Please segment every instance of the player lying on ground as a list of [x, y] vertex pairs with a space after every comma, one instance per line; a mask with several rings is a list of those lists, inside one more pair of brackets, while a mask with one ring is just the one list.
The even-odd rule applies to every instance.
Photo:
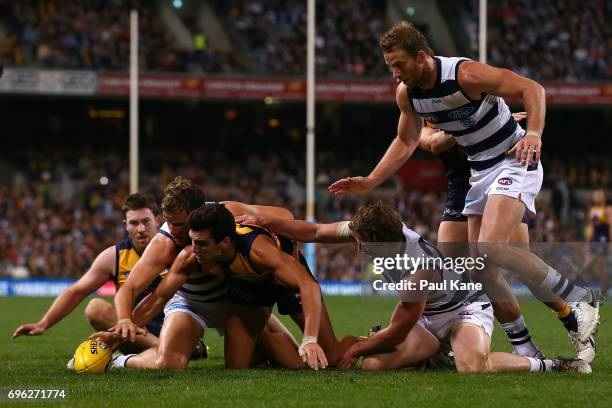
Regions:
[[[416, 283], [416, 290], [402, 292], [402, 299], [397, 305], [389, 326], [363, 341], [355, 343], [343, 356], [338, 366], [344, 369], [353, 367], [360, 356], [367, 356], [363, 366], [367, 370], [375, 370], [415, 366], [438, 353], [441, 342], [450, 340], [457, 369], [461, 372], [532, 371], [577, 371], [587, 373], [591, 371], [590, 365], [583, 360], [553, 359], [540, 359], [490, 351], [490, 340], [493, 328], [493, 314], [491, 304], [483, 293], [475, 290], [449, 291], [430, 291], [426, 288], [419, 290], [421, 281], [432, 283], [460, 279], [464, 283], [469, 283], [466, 274], [459, 275], [453, 271], [420, 269], [403, 279]], [[304, 221], [272, 219], [252, 216], [238, 217], [235, 221], [248, 223], [253, 222], [298, 241], [335, 243], [356, 241], [360, 248], [364, 243], [385, 242], [384, 253], [371, 255], [375, 256], [404, 253], [408, 256], [418, 258], [425, 252], [431, 256], [444, 258], [440, 252], [402, 222], [399, 214], [389, 205], [380, 203], [360, 207], [353, 220], [329, 224], [315, 224]]]
[[[448, 186], [447, 196], [444, 212], [438, 230], [438, 246], [445, 255], [460, 256], [452, 252], [459, 250], [467, 253], [467, 248], [457, 244], [469, 242], [467, 217], [462, 213], [469, 188], [470, 166], [462, 147], [458, 146], [454, 138], [449, 134], [429, 126], [422, 129], [419, 141], [419, 147], [437, 155], [445, 166]], [[558, 317], [568, 332], [569, 337], [575, 348], [577, 357], [591, 363], [595, 356], [595, 341], [592, 335], [586, 336], [590, 326], [590, 322], [584, 318], [581, 307], [571, 306], [557, 295], [548, 289], [542, 287], [528, 277], [523, 277], [523, 281], [537, 298], [543, 301]], [[542, 353], [533, 341], [522, 316], [514, 321], [508, 322], [499, 321], [512, 345], [514, 354], [535, 357], [541, 357]], [[511, 237], [511, 243], [529, 249], [529, 234], [526, 213], [522, 221]], [[527, 117], [525, 112], [511, 114], [518, 123]], [[588, 341], [580, 341], [585, 335]], [[494, 308], [494, 312], [499, 309]]]
[[[13, 338], [23, 335], [40, 335], [55, 324], [60, 321], [77, 307], [84, 298], [98, 289], [110, 279], [114, 282], [117, 290], [124, 284], [128, 275], [157, 231], [160, 219], [157, 205], [151, 197], [136, 193], [127, 197], [122, 207], [124, 218], [123, 222], [129, 238], [107, 248], [98, 255], [89, 270], [76, 282], [58, 296], [43, 317], [36, 323], [24, 324], [17, 328], [13, 334]], [[95, 298], [89, 301], [85, 309], [85, 317], [95, 330], [106, 330], [114, 326], [116, 322], [116, 314], [113, 306], [101, 298]], [[136, 336], [134, 343], [126, 343], [121, 346], [121, 350], [126, 353], [139, 352], [148, 348], [157, 346], [159, 333], [164, 317], [163, 312], [151, 318], [147, 325], [148, 336]], [[153, 290], [160, 280], [160, 274], [157, 274], [143, 293], [144, 295]], [[143, 296], [135, 297], [135, 303], [139, 301]]]

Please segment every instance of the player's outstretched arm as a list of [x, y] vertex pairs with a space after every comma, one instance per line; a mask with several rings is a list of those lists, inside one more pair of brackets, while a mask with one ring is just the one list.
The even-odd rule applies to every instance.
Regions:
[[123, 339], [129, 338], [133, 343], [136, 338], [137, 327], [131, 320], [133, 305], [137, 296], [143, 292], [155, 278], [163, 272], [165, 268], [173, 262], [176, 253], [175, 244], [167, 237], [161, 234], [157, 234], [151, 241], [145, 250], [143, 254], [130, 273], [124, 284], [116, 294], [114, 299], [117, 316], [117, 324], [115, 327], [121, 334]]
[[348, 369], [352, 368], [360, 357], [375, 354], [389, 352], [394, 350], [396, 346], [403, 342], [410, 331], [422, 314], [425, 306], [425, 301], [417, 302], [398, 302], [391, 318], [389, 326], [376, 333], [365, 340], [356, 343], [348, 350], [345, 353], [338, 364], [338, 369]]
[[329, 365], [324, 352], [317, 342], [322, 312], [322, 297], [319, 285], [302, 265], [293, 257], [281, 251], [268, 237], [260, 236], [255, 241], [251, 249], [250, 258], [256, 268], [273, 271], [275, 278], [283, 284], [289, 287], [296, 288], [300, 291], [304, 320], [304, 336], [298, 352], [305, 363], [316, 371], [320, 367], [325, 368]]
[[347, 221], [325, 224], [319, 223], [313, 223], [302, 220], [286, 220], [274, 217], [243, 215], [235, 217], [235, 222], [243, 224], [251, 224], [263, 227], [275, 233], [295, 241], [304, 242], [333, 243], [341, 243], [355, 241], [348, 227], [349, 222]]
[[246, 214], [245, 215], [259, 216], [271, 218], [276, 218], [290, 220], [294, 219], [293, 213], [287, 209], [280, 207], [272, 206], [252, 205], [234, 201], [226, 201], [222, 204], [235, 216]]
[[540, 160], [541, 138], [545, 123], [546, 102], [544, 88], [536, 82], [513, 72], [509, 70], [492, 67], [475, 61], [466, 61], [459, 66], [458, 80], [468, 97], [475, 99], [480, 99], [482, 92], [503, 97], [514, 97], [523, 99], [526, 111], [529, 118], [526, 135], [507, 153], [516, 155], [517, 161], [527, 165]]
[[97, 256], [89, 270], [77, 281], [56, 298], [50, 307], [44, 315], [38, 322], [21, 325], [15, 331], [11, 337], [14, 339], [22, 335], [40, 335], [68, 315], [87, 296], [96, 290], [106, 282], [112, 276], [114, 272], [116, 256], [115, 247], [111, 246], [103, 251]]
[[195, 257], [192, 252], [192, 247], [188, 246], [182, 250], [173, 263], [171, 268], [154, 291], [145, 297], [135, 308], [132, 317], [134, 324], [138, 326], [144, 326], [162, 311], [167, 302], [173, 297], [176, 292], [186, 281], [195, 264]]
[[400, 117], [398, 123], [398, 133], [384, 155], [370, 175], [366, 177], [350, 177], [339, 180], [329, 186], [329, 191], [334, 194], [339, 195], [350, 193], [363, 193], [371, 190], [383, 182], [396, 172], [411, 156], [419, 144], [419, 139], [423, 123], [421, 117], [415, 113], [409, 105], [406, 87], [404, 84], [400, 84], [397, 89], [396, 94], [396, 99], [400, 112]]

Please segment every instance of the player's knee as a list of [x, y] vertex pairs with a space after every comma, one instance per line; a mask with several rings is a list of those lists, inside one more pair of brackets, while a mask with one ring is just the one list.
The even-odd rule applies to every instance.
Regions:
[[88, 302], [84, 312], [86, 318], [91, 325], [97, 330], [105, 330], [109, 328], [109, 320], [113, 318], [112, 313], [112, 306], [105, 301], [98, 298], [94, 298]]
[[186, 356], [179, 353], [160, 352], [155, 362], [155, 369], [183, 369], [187, 367], [189, 360], [189, 356]]
[[250, 368], [251, 364], [250, 362], [242, 359], [226, 359], [225, 364], [225, 368], [228, 369], [245, 369]]
[[487, 371], [487, 354], [475, 353], [469, 357], [463, 358], [459, 358], [455, 357], [455, 364], [458, 372], [463, 373], [470, 373], [483, 372]]
[[485, 237], [480, 237], [479, 243], [476, 246], [476, 254], [478, 257], [482, 257], [486, 258], [490, 261], [495, 262], [502, 262], [509, 255], [508, 250], [508, 243], [504, 242], [496, 242], [493, 238], [489, 238]]

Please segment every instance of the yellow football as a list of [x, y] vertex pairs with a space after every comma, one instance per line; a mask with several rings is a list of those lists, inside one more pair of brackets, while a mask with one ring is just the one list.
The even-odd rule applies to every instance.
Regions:
[[98, 339], [88, 339], [80, 344], [77, 348], [74, 355], [74, 370], [78, 373], [92, 373], [97, 374], [105, 372], [108, 365], [112, 358], [112, 352], [109, 346], [100, 340]]

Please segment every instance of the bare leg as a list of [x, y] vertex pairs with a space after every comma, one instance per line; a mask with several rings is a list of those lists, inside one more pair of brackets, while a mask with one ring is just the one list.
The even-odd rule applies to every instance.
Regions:
[[305, 367], [303, 362], [298, 353], [298, 345], [292, 334], [289, 331], [275, 315], [271, 314], [266, 325], [260, 334], [256, 342], [257, 350], [261, 352], [265, 358], [270, 359], [280, 367], [292, 369]]
[[[97, 331], [103, 331], [108, 329], [116, 324], [116, 312], [114, 306], [105, 300], [99, 298], [95, 298], [89, 301], [85, 309], [85, 317], [93, 328]], [[146, 336], [138, 335], [134, 343], [126, 342], [120, 345], [119, 348], [124, 354], [138, 353], [142, 351], [159, 345], [159, 338], [149, 332]]]
[[181, 369], [187, 366], [194, 348], [203, 334], [203, 328], [192, 316], [186, 313], [177, 312], [169, 315], [164, 321], [160, 335], [160, 344], [156, 351], [148, 350], [127, 360], [126, 366], [137, 368], [164, 369]]
[[270, 308], [262, 307], [252, 307], [232, 304], [226, 321], [225, 340], [225, 364], [226, 368], [250, 368], [255, 358], [256, 344], [259, 336], [269, 319], [271, 312]]
[[420, 324], [416, 324], [407, 335], [405, 340], [392, 352], [372, 355], [365, 358], [362, 365], [362, 369], [368, 371], [373, 371], [414, 367], [436, 354], [440, 348], [440, 342]]
[[451, 337], [451, 344], [457, 369], [461, 373], [478, 372], [521, 371], [530, 371], [530, 363], [527, 358], [508, 353], [490, 352], [490, 338], [480, 327], [472, 324], [462, 323], [454, 327]]
[[[491, 300], [497, 320], [501, 323], [512, 322], [519, 318], [521, 314], [517, 300], [498, 268], [487, 261], [485, 269], [474, 276], [475, 280], [482, 282], [485, 291]], [[482, 225], [481, 227], [482, 217], [475, 215], [468, 216], [468, 231], [470, 243], [478, 243], [482, 238], [481, 233]]]
[[[519, 224], [525, 210], [524, 204], [518, 199], [503, 195], [489, 195], [480, 231], [479, 244], [480, 250], [487, 253], [491, 261], [500, 267], [516, 273], [523, 280], [530, 280], [542, 285], [547, 278], [550, 267], [537, 256], [526, 249], [504, 245], [510, 242], [511, 235]], [[577, 292], [582, 294], [588, 291], [582, 290]], [[565, 301], [569, 299], [564, 296]]]
[[[548, 289], [544, 288], [534, 281], [530, 279], [523, 279], [523, 283], [527, 286], [535, 297], [540, 300], [553, 311], [557, 313], [563, 312], [568, 304], [565, 301]], [[521, 222], [511, 237], [511, 241], [515, 246], [519, 246], [526, 250], [529, 250], [529, 235], [528, 226]]]

